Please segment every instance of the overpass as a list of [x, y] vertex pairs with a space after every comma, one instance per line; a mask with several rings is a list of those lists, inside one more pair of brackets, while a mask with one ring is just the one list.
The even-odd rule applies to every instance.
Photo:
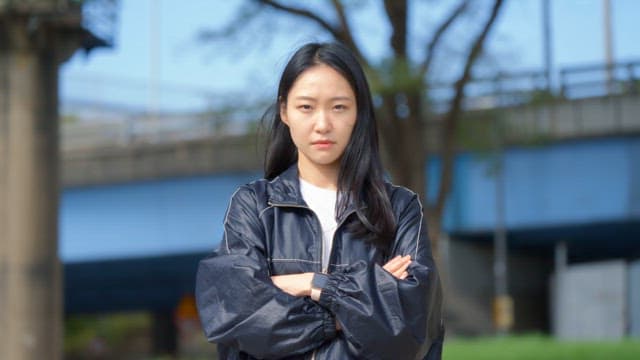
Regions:
[[[562, 94], [553, 96], [535, 89], [502, 92], [473, 96], [468, 101], [469, 114], [460, 127], [474, 135], [465, 143], [456, 161], [456, 176], [444, 223], [452, 239], [442, 244], [452, 284], [459, 287], [462, 300], [476, 303], [488, 312], [491, 293], [491, 242], [496, 222], [496, 155], [478, 137], [497, 124], [504, 130], [507, 146], [503, 151], [504, 203], [513, 272], [509, 282], [517, 302], [516, 316], [522, 329], [549, 329], [548, 284], [557, 243], [569, 247], [568, 262], [577, 262], [619, 258], [631, 261], [640, 258], [640, 245], [635, 244], [640, 234], [640, 96], [636, 90], [638, 62], [619, 67], [630, 74], [622, 81], [606, 84], [606, 90], [585, 95], [578, 86], [562, 86]], [[260, 176], [261, 146], [255, 135], [246, 135], [244, 129], [211, 126], [212, 119], [184, 115], [150, 119], [144, 114], [118, 121], [62, 126], [63, 190], [60, 215], [60, 254], [65, 264], [65, 304], [67, 313], [145, 309], [153, 311], [169, 327], [172, 311], [183, 296], [192, 292], [197, 261], [215, 248], [222, 232], [222, 221], [229, 197], [237, 186]], [[432, 147], [438, 147], [438, 120], [432, 122], [426, 134]], [[464, 316], [490, 325], [490, 320], [475, 312]], [[438, 168], [437, 158], [425, 165]], [[482, 326], [469, 331], [490, 331]], [[524, 278], [533, 285], [521, 286]], [[546, 96], [542, 101], [535, 97], [541, 93]]]

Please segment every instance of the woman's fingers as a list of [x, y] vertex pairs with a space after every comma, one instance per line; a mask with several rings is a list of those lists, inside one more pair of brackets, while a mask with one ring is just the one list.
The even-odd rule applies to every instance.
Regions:
[[398, 277], [396, 278], [401, 278], [402, 274], [404, 274], [408, 268], [411, 262], [410, 259], [409, 261], [405, 263], [402, 267], [395, 272], [394, 271], [394, 276]]
[[[401, 279], [403, 274], [404, 274], [411, 263], [411, 259], [409, 255], [404, 256], [397, 256], [382, 267], [395, 277]], [[409, 275], [407, 274], [405, 277]]]
[[397, 267], [400, 263], [401, 256], [398, 255], [386, 263], [383, 267], [386, 270], [390, 272], [393, 272]]
[[405, 256], [403, 256], [398, 259], [392, 266], [393, 272], [395, 272], [400, 269], [406, 266], [411, 263], [411, 259], [409, 255]]
[[382, 267], [386, 270], [392, 273], [394, 272], [402, 266], [406, 261], [406, 257], [397, 256], [391, 260], [386, 264]]

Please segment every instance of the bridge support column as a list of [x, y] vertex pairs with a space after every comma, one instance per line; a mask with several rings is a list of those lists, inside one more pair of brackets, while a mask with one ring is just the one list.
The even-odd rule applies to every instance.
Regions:
[[0, 332], [0, 358], [16, 360], [29, 359], [60, 359], [62, 354], [62, 280], [57, 241], [58, 227], [58, 65], [71, 54], [79, 42], [68, 22], [62, 30], [49, 18], [0, 9]]

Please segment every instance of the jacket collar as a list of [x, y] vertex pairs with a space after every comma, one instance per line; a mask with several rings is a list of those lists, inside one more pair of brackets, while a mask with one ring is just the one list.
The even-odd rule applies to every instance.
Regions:
[[287, 169], [270, 182], [271, 191], [269, 191], [269, 202], [273, 204], [283, 204], [295, 206], [302, 206], [307, 207], [300, 190], [299, 178], [299, 174], [296, 162]]
[[[269, 193], [269, 202], [273, 205], [285, 205], [299, 207], [308, 207], [302, 196], [300, 188], [299, 175], [297, 163], [295, 163], [270, 182], [271, 190]], [[351, 199], [344, 214], [347, 215], [356, 210], [352, 200]]]

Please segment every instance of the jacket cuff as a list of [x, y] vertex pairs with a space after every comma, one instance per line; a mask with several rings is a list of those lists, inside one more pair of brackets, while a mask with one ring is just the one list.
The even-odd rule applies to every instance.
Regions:
[[325, 287], [327, 282], [328, 282], [328, 275], [323, 273], [314, 273], [313, 277], [312, 278], [312, 287], [321, 289]]
[[311, 279], [311, 300], [316, 301], [316, 302], [320, 300], [320, 294], [324, 288], [327, 283], [328, 278], [327, 275], [319, 273], [315, 273]]
[[329, 310], [333, 313], [335, 312], [333, 308], [334, 304], [334, 300], [336, 295], [337, 286], [336, 285], [338, 279], [336, 274], [332, 274], [330, 275], [323, 275], [326, 277], [326, 281], [323, 287], [318, 300], [318, 304], [324, 307]]
[[315, 273], [312, 278], [312, 281], [310, 295], [311, 299], [317, 302], [318, 302], [321, 294], [322, 289], [325, 287], [328, 280], [328, 276], [325, 274], [319, 273]]

